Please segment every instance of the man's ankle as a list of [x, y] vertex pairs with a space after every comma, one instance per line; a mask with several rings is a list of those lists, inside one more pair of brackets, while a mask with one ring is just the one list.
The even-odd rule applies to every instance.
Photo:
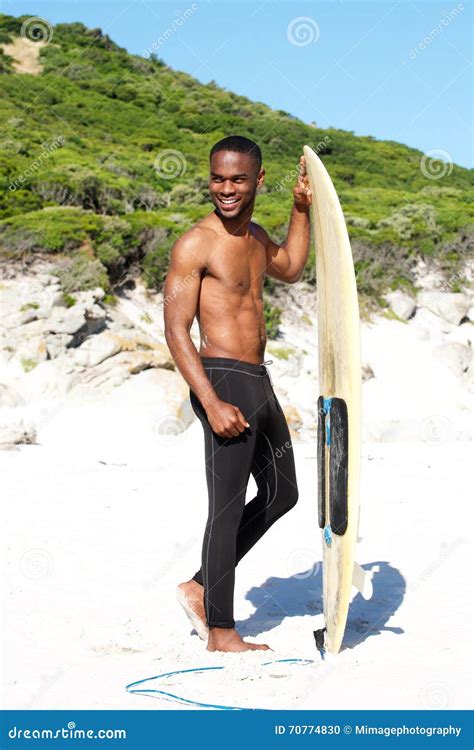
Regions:
[[226, 628], [226, 627], [213, 626], [209, 626], [209, 637], [216, 639], [228, 637], [236, 633], [235, 626]]

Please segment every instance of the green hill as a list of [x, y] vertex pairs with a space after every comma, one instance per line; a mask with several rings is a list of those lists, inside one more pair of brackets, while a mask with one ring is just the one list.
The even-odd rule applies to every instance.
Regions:
[[[217, 86], [214, 82], [204, 85], [153, 56], [148, 59], [131, 55], [101, 32], [78, 23], [56, 25], [49, 43], [39, 49], [39, 74], [19, 73], [10, 45], [19, 39], [26, 16], [17, 18], [0, 15], [0, 44], [7, 48], [0, 56], [2, 89], [1, 112], [4, 128], [0, 158], [0, 252], [3, 258], [31, 257], [36, 253], [54, 253], [65, 267], [71, 288], [76, 277], [87, 285], [118, 283], [132, 265], [141, 268], [150, 286], [160, 286], [166, 271], [170, 248], [177, 237], [213, 208], [207, 196], [208, 154], [211, 146], [224, 135], [239, 133], [257, 141], [262, 148], [267, 184], [257, 198], [255, 218], [280, 242], [286, 235], [297, 163], [305, 142], [318, 151], [334, 180], [346, 216], [354, 252], [360, 295], [378, 304], [385, 288], [413, 287], [412, 267], [417, 258], [437, 257], [453, 292], [461, 288], [460, 271], [472, 241], [473, 209], [473, 172], [455, 165], [422, 161], [423, 153], [407, 146], [335, 129], [321, 129]], [[306, 271], [306, 279], [314, 282], [314, 257]]]

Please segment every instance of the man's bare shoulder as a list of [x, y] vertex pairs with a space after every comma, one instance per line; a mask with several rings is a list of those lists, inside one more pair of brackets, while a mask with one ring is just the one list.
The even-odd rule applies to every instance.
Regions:
[[196, 247], [202, 245], [208, 245], [209, 241], [217, 236], [216, 231], [209, 216], [206, 216], [185, 232], [181, 236], [178, 241], [183, 247]]
[[253, 221], [249, 223], [254, 235], [258, 242], [262, 244], [265, 249], [269, 241], [269, 236], [265, 229], [260, 225]]
[[181, 235], [174, 244], [172, 254], [174, 258], [184, 258], [193, 256], [204, 261], [207, 259], [211, 241], [215, 233], [211, 227], [207, 226], [200, 221]]

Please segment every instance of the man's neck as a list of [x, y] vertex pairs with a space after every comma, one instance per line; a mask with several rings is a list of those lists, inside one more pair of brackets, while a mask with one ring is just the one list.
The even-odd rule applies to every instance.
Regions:
[[223, 233], [234, 236], [243, 237], [250, 237], [250, 227], [252, 212], [245, 212], [234, 219], [229, 219], [222, 217], [216, 209], [213, 213], [216, 221], [216, 225], [222, 229]]

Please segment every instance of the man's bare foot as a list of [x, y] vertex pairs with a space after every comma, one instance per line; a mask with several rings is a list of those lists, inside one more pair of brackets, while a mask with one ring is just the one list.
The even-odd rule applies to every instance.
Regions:
[[209, 630], [208, 628], [204, 605], [204, 591], [203, 586], [193, 579], [178, 585], [176, 593], [178, 600], [186, 613], [191, 623], [202, 640], [207, 640]]
[[271, 650], [267, 644], [248, 643], [242, 639], [235, 629], [231, 629], [212, 627], [209, 631], [207, 650], [212, 651], [235, 652], [242, 652], [250, 650]]

